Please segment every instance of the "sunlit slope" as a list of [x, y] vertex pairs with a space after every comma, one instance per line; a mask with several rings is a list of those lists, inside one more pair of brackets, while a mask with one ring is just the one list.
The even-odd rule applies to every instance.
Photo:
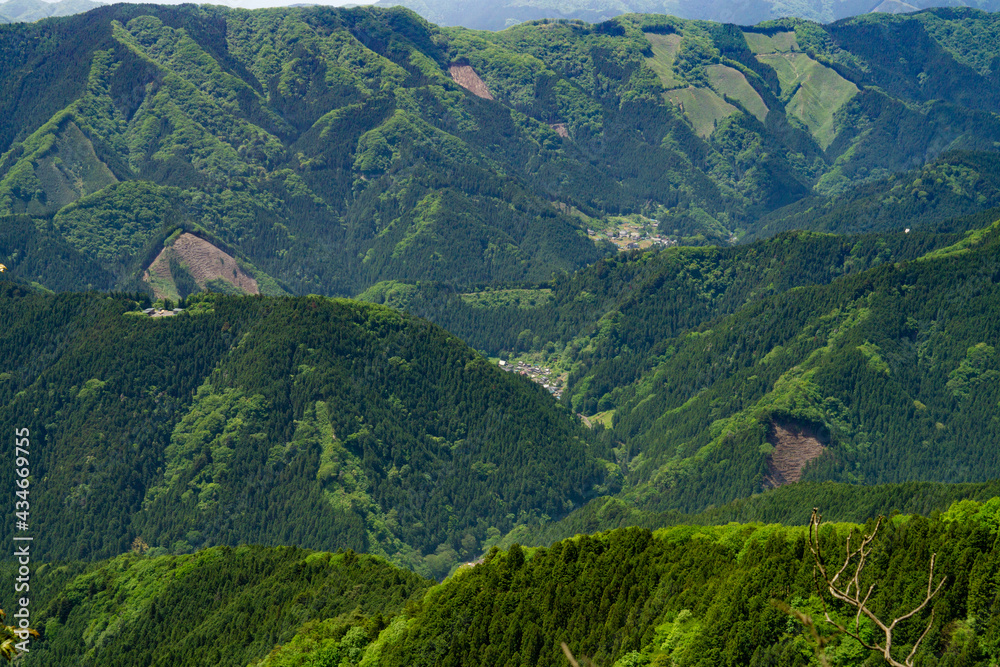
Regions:
[[768, 109], [761, 96], [748, 82], [745, 74], [732, 67], [721, 65], [712, 65], [705, 69], [711, 87], [720, 95], [734, 99], [741, 104], [743, 108], [762, 122], [766, 119]]
[[[240, 667], [293, 667], [323, 661], [367, 666], [557, 664], [566, 659], [562, 648], [598, 664], [751, 664], [762, 655], [778, 664], [808, 665], [818, 650], [785, 605], [804, 616], [828, 612], [849, 623], [852, 609], [821, 601], [815, 590], [813, 557], [805, 545], [806, 527], [755, 523], [709, 527], [681, 526], [653, 532], [634, 528], [577, 536], [529, 550], [517, 545], [493, 551], [437, 586], [350, 550], [335, 554], [284, 548], [217, 548], [182, 557], [131, 554], [86, 567], [76, 562], [43, 569], [33, 577], [39, 609], [33, 617], [45, 635], [22, 660], [27, 665], [59, 667], [95, 658], [108, 665], [170, 664], [185, 667], [206, 664]], [[992, 624], [967, 622], [966, 612], [987, 615], [998, 593], [992, 578], [999, 564], [991, 546], [1000, 500], [957, 502], [931, 517], [900, 515], [882, 523], [872, 542], [880, 557], [868, 560], [861, 572], [877, 581], [868, 604], [877, 618], [894, 618], [918, 606], [924, 597], [933, 553], [935, 580], [946, 584], [912, 623], [895, 628], [893, 650], [901, 654], [911, 649], [902, 643], [908, 629], [930, 629], [915, 656], [933, 661], [939, 652], [965, 655], [967, 665], [989, 665], [997, 658]], [[872, 654], [844, 633], [832, 635], [824, 645], [830, 664], [848, 666]], [[836, 553], [852, 533], [872, 534], [876, 522], [823, 525], [823, 549]]]
[[794, 33], [779, 33], [772, 37], [747, 33], [754, 36], [748, 38], [759, 60], [774, 69], [778, 76], [782, 98], [786, 100], [786, 111], [805, 125], [822, 148], [827, 148], [836, 137], [837, 129], [834, 122], [834, 116], [858, 91], [858, 87], [845, 79], [832, 69], [819, 63], [808, 55], [797, 51], [797, 44]]

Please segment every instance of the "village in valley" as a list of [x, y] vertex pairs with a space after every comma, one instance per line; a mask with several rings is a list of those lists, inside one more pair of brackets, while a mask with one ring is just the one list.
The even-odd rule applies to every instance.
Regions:
[[568, 373], [561, 373], [549, 367], [534, 365], [524, 360], [514, 360], [506, 361], [501, 359], [497, 362], [501, 370], [517, 373], [528, 378], [541, 385], [557, 399], [561, 399]]
[[640, 216], [634, 215], [620, 218], [609, 218], [610, 225], [603, 229], [587, 228], [588, 237], [597, 242], [604, 240], [611, 242], [621, 251], [636, 249], [644, 249], [656, 246], [661, 247], [666, 247], [678, 244], [675, 239], [660, 234], [658, 230], [658, 221]]

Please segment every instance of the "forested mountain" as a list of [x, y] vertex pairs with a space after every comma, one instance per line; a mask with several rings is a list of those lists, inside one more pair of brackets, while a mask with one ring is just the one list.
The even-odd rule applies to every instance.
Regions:
[[[124, 555], [106, 563], [47, 566], [32, 580], [46, 604], [36, 617], [44, 639], [35, 642], [23, 665], [224, 665], [262, 667], [317, 665], [391, 666], [398, 665], [566, 665], [562, 642], [579, 658], [601, 665], [849, 666], [886, 664], [855, 640], [821, 622], [826, 609], [840, 622], [854, 621], [854, 609], [820, 599], [805, 529], [751, 523], [709, 528], [682, 526], [655, 532], [634, 528], [569, 539], [538, 549], [491, 550], [482, 563], [464, 567], [444, 583], [433, 586], [376, 558], [350, 553], [310, 553], [288, 548], [219, 547], [186, 556]], [[1000, 564], [996, 549], [999, 500], [986, 502], [962, 501], [931, 518], [897, 516], [881, 525], [860, 576], [861, 586], [875, 585], [867, 606], [886, 623], [916, 607], [927, 593], [929, 571], [942, 587], [927, 607], [893, 629], [892, 654], [904, 658], [930, 624], [917, 652], [918, 665], [993, 665], [1000, 656], [997, 616]], [[823, 525], [819, 544], [828, 557], [839, 562], [849, 531], [874, 531], [874, 523]], [[882, 638], [873, 623], [862, 616], [859, 633], [869, 642]]]
[[1000, 363], [995, 355], [1000, 223], [964, 234], [900, 234], [849, 238], [801, 233], [781, 235], [769, 241], [726, 249], [679, 249], [634, 254], [603, 261], [569, 279], [534, 290], [502, 290], [460, 295], [439, 286], [386, 284], [366, 296], [403, 307], [444, 324], [488, 353], [514, 359], [526, 354], [567, 374], [563, 403], [591, 417], [615, 451], [615, 474], [625, 486], [624, 497], [642, 510], [697, 510], [800, 479], [880, 483], [922, 479], [953, 482], [994, 479], [1000, 470], [988, 444], [997, 437], [994, 408], [1000, 398]]
[[641, 13], [667, 14], [684, 18], [747, 25], [783, 18], [793, 17], [826, 23], [871, 12], [906, 13], [933, 7], [971, 7], [988, 11], [998, 11], [1000, 4], [994, 0], [809, 0], [503, 0], [499, 2], [470, 4], [461, 0], [379, 0], [375, 5], [384, 7], [404, 6], [415, 11], [428, 20], [439, 24], [485, 30], [502, 30], [522, 22], [543, 19], [575, 19], [595, 23], [605, 21], [622, 14]]
[[[136, 537], [175, 553], [204, 545], [250, 542], [320, 548], [338, 546], [379, 553], [424, 573], [442, 576], [458, 559], [470, 559], [518, 526], [543, 528], [598, 496], [614, 494], [637, 512], [698, 511], [802, 479], [876, 484], [917, 480], [965, 482], [997, 478], [995, 406], [1000, 399], [1000, 363], [996, 354], [999, 224], [968, 233], [851, 237], [798, 233], [733, 248], [689, 248], [621, 255], [537, 290], [500, 290], [461, 295], [442, 288], [391, 283], [374, 290], [394, 303], [439, 320], [480, 347], [497, 346], [500, 354], [545, 353], [568, 370], [564, 406], [591, 416], [597, 428], [588, 431], [539, 386], [488, 362], [440, 328], [383, 307], [309, 298], [191, 296], [181, 316], [150, 319], [132, 297], [34, 294], [6, 282], [3, 424], [35, 423], [47, 454], [37, 465], [41, 526], [74, 527], [44, 548], [46, 557], [100, 558], [124, 551]], [[300, 522], [275, 521], [281, 515], [304, 517]], [[529, 308], [517, 301], [536, 295]]]
[[803, 229], [837, 233], [896, 232], [918, 228], [954, 231], [966, 231], [988, 224], [1000, 217], [1000, 163], [991, 154], [955, 152], [945, 155], [918, 169], [893, 175], [871, 183], [827, 196], [811, 196], [768, 214], [746, 238], [765, 238], [781, 231]]
[[766, 241], [729, 247], [685, 247], [624, 253], [600, 261], [570, 276], [559, 276], [539, 286], [486, 289], [464, 293], [447, 283], [407, 283], [393, 280], [377, 284], [361, 295], [359, 299], [399, 308], [432, 320], [490, 356], [545, 350], [574, 362], [595, 335], [605, 334], [610, 326], [622, 331], [643, 330], [650, 341], [664, 340], [761, 299], [799, 286], [825, 284], [846, 274], [856, 273], [887, 262], [914, 259], [961, 240], [961, 233], [909, 233], [844, 236], [807, 232], [788, 232]]
[[97, 295], [37, 295], [4, 281], [0, 300], [2, 373], [0, 421], [8, 428], [29, 427], [39, 455], [32, 462], [33, 528], [50, 536], [36, 547], [38, 558], [101, 558], [125, 552], [138, 536], [154, 548], [180, 553], [215, 544], [290, 544], [381, 553], [420, 572], [442, 577], [459, 558], [473, 558], [517, 524], [562, 516], [597, 493], [606, 493], [603, 451], [588, 442], [588, 432], [534, 383], [501, 372], [443, 329], [386, 308], [314, 297], [290, 300], [212, 295], [192, 298], [179, 316], [150, 318], [129, 298]]
[[686, 513], [675, 510], [645, 510], [621, 497], [606, 496], [595, 499], [561, 520], [542, 524], [526, 524], [517, 528], [500, 540], [498, 547], [505, 548], [517, 543], [523, 546], [548, 546], [557, 541], [583, 534], [591, 534], [626, 527], [638, 527], [655, 530], [669, 527], [764, 523], [779, 523], [790, 526], [808, 525], [812, 507], [821, 507], [825, 518], [834, 522], [863, 523], [874, 517], [901, 513], [929, 516], [944, 512], [955, 503], [970, 500], [986, 503], [1000, 495], [1000, 480], [986, 482], [952, 484], [932, 482], [909, 482], [898, 484], [863, 485], [833, 482], [800, 482], [783, 486], [695, 513]]
[[[406, 9], [309, 7], [250, 12], [219, 7], [114, 5], [69, 18], [0, 27], [0, 428], [31, 430], [32, 620], [44, 634], [26, 665], [561, 665], [560, 642], [601, 665], [786, 665], [864, 665], [868, 653], [848, 637], [813, 637], [783, 606], [820, 618], [804, 528], [755, 525], [695, 527], [736, 520], [802, 524], [819, 503], [833, 520], [858, 522], [895, 510], [928, 515], [887, 520], [865, 577], [880, 583], [871, 605], [882, 615], [919, 600], [932, 552], [947, 583], [918, 656], [925, 665], [987, 665], [1000, 658], [998, 528], [1000, 405], [1000, 18], [968, 7], [865, 16], [824, 25], [791, 18], [748, 27], [632, 13], [599, 23], [539, 20], [496, 32], [436, 27]], [[671, 247], [621, 252], [601, 236], [623, 225], [657, 229]], [[927, 610], [896, 635], [904, 654], [930, 618]], [[844, 544], [847, 527], [824, 530], [829, 549]]]
[[[536, 21], [497, 33], [439, 28], [400, 8], [232, 10], [219, 7], [118, 5], [63, 19], [0, 27], [0, 215], [0, 259], [15, 276], [53, 288], [140, 289], [177, 297], [219, 279], [172, 245], [182, 235], [246, 274], [219, 287], [234, 292], [356, 294], [382, 280], [448, 281], [460, 287], [542, 281], [592, 262], [614, 249], [591, 236], [626, 216], [684, 243], [725, 242], [797, 226], [844, 227], [802, 215], [807, 208], [884, 194], [892, 203], [872, 229], [899, 214], [920, 211], [914, 225], [938, 220], [950, 206], [968, 213], [994, 206], [1000, 105], [996, 15], [969, 9], [937, 9], [905, 17], [870, 15], [825, 26], [792, 19], [745, 28], [652, 15], [627, 15], [599, 24]], [[886, 181], [892, 174], [924, 168], [905, 184]], [[56, 269], [63, 261], [81, 269], [75, 279]]]
[[[560, 642], [565, 641], [575, 654], [607, 665], [819, 665], [808, 631], [780, 607], [782, 602], [821, 622], [823, 609], [815, 589], [812, 558], [805, 546], [805, 530], [735, 525], [712, 529], [680, 527], [655, 534], [631, 528], [593, 537], [583, 536], [528, 553], [516, 546], [432, 590], [402, 631], [380, 645], [379, 665], [455, 665], [562, 664]], [[946, 577], [947, 588], [933, 604], [935, 613], [931, 630], [921, 647], [921, 665], [990, 664], [996, 653], [992, 616], [997, 597], [995, 552], [991, 548], [996, 536], [996, 502], [984, 506], [966, 502], [934, 521], [917, 518], [886, 524], [877, 552], [864, 571], [863, 584], [876, 583], [870, 605], [879, 616], [890, 618], [916, 606], [926, 592], [929, 554], [937, 553], [936, 577]], [[844, 635], [829, 636], [824, 652], [832, 665], [869, 664], [859, 644]], [[898, 627], [894, 647], [905, 656], [927, 623], [927, 611], [916, 620]], [[849, 526], [825, 533], [829, 552], [842, 545]], [[852, 612], [834, 607], [832, 614], [853, 617]]]
[[[883, 265], [826, 285], [792, 290], [759, 301], [729, 316], [667, 341], [656, 341], [646, 348], [640, 330], [629, 337], [634, 346], [647, 349], [651, 366], [636, 383], [624, 386], [612, 351], [583, 372], [594, 375], [590, 385], [618, 376], [620, 389], [605, 396], [614, 413], [615, 433], [629, 444], [629, 476], [657, 492], [644, 497], [658, 506], [697, 507], [719, 502], [717, 489], [746, 483], [742, 495], [799, 479], [832, 479], [868, 483], [897, 482], [916, 478], [943, 481], [969, 481], [996, 478], [998, 464], [986, 443], [995, 440], [998, 423], [991, 415], [1000, 397], [1000, 366], [995, 356], [999, 275], [996, 263], [1000, 227], [996, 225], [915, 261]], [[628, 374], [627, 357], [619, 368]], [[620, 334], [612, 328], [608, 340]]]
[[287, 547], [268, 548], [240, 546], [208, 548], [193, 555], [156, 556], [141, 549], [100, 564], [62, 563], [42, 568], [31, 582], [38, 608], [34, 612], [44, 639], [34, 642], [21, 664], [63, 667], [67, 665], [121, 667], [141, 664], [162, 666], [203, 665], [243, 667], [265, 659], [281, 643], [294, 649], [313, 648], [334, 666], [343, 659], [354, 665], [365, 648], [412, 597], [420, 597], [431, 583], [406, 570], [398, 569], [381, 559], [348, 551], [332, 554]]

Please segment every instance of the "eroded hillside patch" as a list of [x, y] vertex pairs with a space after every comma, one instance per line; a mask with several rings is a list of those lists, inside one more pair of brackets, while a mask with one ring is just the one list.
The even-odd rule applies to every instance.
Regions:
[[453, 80], [459, 85], [468, 90], [475, 95], [484, 99], [493, 100], [494, 98], [486, 85], [483, 81], [471, 66], [466, 64], [452, 64], [449, 68], [449, 72]]
[[813, 429], [794, 424], [785, 424], [773, 423], [767, 438], [769, 444], [774, 448], [768, 458], [768, 473], [764, 480], [765, 485], [772, 488], [798, 482], [801, 478], [803, 469], [807, 463], [819, 457], [824, 452], [825, 447], [819, 436]]
[[220, 282], [229, 285], [234, 293], [249, 294], [258, 294], [260, 291], [256, 280], [240, 267], [234, 258], [209, 242], [189, 233], [183, 233], [171, 244], [166, 247], [151, 264], [145, 274], [144, 279], [153, 288], [156, 298], [179, 299], [178, 280], [179, 276], [174, 275], [174, 268], [170, 265], [180, 266], [201, 289], [208, 287], [216, 291], [230, 291], [218, 289]]

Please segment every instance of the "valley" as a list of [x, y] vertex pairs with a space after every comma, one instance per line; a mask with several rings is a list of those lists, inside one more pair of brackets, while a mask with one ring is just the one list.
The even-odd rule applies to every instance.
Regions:
[[[0, 480], [30, 479], [32, 646], [21, 665], [332, 667], [408, 665], [558, 665], [579, 662], [614, 667], [665, 665], [878, 665], [879, 620], [898, 618], [890, 658], [927, 666], [991, 665], [1000, 660], [1000, 454], [1000, 87], [998, 15], [972, 7], [934, 8], [903, 15], [792, 2], [801, 18], [770, 16], [777, 4], [761, 2], [754, 24], [683, 18], [626, 3], [594, 5], [601, 14], [517, 19], [508, 2], [467, 19], [504, 20], [503, 31], [439, 25], [420, 17], [446, 2], [415, 7], [298, 7], [252, 11], [218, 6], [112, 5], [65, 17], [0, 26], [0, 426], [31, 429], [31, 474], [0, 466]], [[875, 586], [860, 613], [814, 580], [816, 546], [836, 559], [863, 534], [873, 549], [856, 586]], [[3, 586], [0, 608], [26, 607]], [[21, 565], [7, 558], [0, 566], [8, 582]], [[809, 530], [817, 506], [826, 520]]]

